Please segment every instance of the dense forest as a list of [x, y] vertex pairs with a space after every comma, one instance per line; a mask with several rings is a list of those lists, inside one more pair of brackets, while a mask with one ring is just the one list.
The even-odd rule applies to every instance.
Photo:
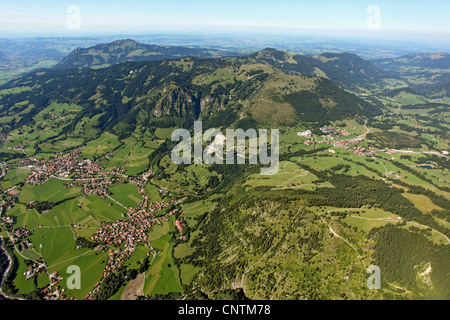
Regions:
[[[395, 282], [408, 289], [418, 293], [416, 298], [446, 299], [450, 299], [450, 279], [448, 276], [448, 267], [450, 264], [450, 250], [449, 246], [443, 245], [436, 245], [432, 243], [423, 235], [416, 232], [412, 232], [389, 224], [382, 228], [372, 230], [369, 236], [374, 238], [375, 242], [375, 251], [374, 255], [376, 263], [383, 271], [383, 275], [382, 280], [384, 283]], [[431, 274], [431, 279], [434, 286], [433, 290], [428, 290], [425, 285], [420, 286], [420, 281], [417, 281], [418, 266], [424, 268], [419, 272], [424, 272], [427, 265], [430, 265], [433, 271]]]

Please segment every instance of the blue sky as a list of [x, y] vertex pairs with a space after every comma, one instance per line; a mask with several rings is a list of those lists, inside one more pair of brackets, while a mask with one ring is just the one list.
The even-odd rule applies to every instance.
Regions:
[[[446, 39], [450, 38], [450, 0], [444, 0], [389, 0], [343, 0], [339, 1], [323, 0], [316, 1], [288, 0], [230, 0], [226, 1], [204, 0], [108, 0], [53, 0], [0, 0], [0, 37], [10, 37], [16, 35], [60, 35], [65, 36], [127, 33], [180, 32], [261, 32], [345, 35], [398, 37], [402, 39], [408, 37]], [[374, 30], [368, 28], [367, 22], [373, 14], [366, 12], [371, 5], [379, 9], [380, 19], [370, 21], [378, 21], [380, 29]], [[80, 10], [80, 19], [71, 21], [80, 21], [79, 28], [67, 27], [67, 20], [74, 17], [74, 11], [67, 11], [72, 4]]]

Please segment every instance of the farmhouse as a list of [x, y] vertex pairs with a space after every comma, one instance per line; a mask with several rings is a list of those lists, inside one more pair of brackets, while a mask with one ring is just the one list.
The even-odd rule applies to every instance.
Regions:
[[181, 233], [183, 230], [183, 229], [179, 220], [177, 218], [176, 223], [177, 228], [180, 230]]

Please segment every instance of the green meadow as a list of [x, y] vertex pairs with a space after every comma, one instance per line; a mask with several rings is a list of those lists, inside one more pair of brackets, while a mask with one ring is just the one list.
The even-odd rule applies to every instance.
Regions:
[[65, 188], [64, 186], [68, 181], [61, 180], [54, 178], [50, 178], [44, 183], [40, 185], [35, 185], [25, 184], [23, 187], [19, 196], [19, 201], [25, 203], [35, 200], [38, 201], [47, 201], [56, 202], [68, 198], [78, 196], [81, 194], [81, 187], [75, 187]]
[[111, 197], [118, 202], [126, 207], [132, 207], [136, 208], [138, 202], [142, 201], [142, 196], [138, 192], [136, 186], [129, 183], [123, 184], [116, 185], [110, 188], [111, 193], [112, 193]]
[[176, 128], [157, 128], [155, 131], [154, 135], [158, 138], [163, 140], [167, 140], [171, 138], [172, 134], [175, 129]]
[[352, 226], [357, 228], [367, 233], [372, 229], [376, 227], [380, 227], [385, 225], [389, 223], [397, 223], [402, 220], [392, 219], [392, 217], [398, 217], [397, 215], [387, 212], [381, 209], [375, 208], [365, 208], [358, 210], [358, 213], [351, 214], [342, 220]]
[[165, 294], [173, 292], [182, 292], [183, 290], [180, 284], [179, 269], [175, 266], [172, 254], [174, 245], [171, 241], [172, 237], [172, 232], [175, 232], [174, 222], [174, 218], [170, 217], [169, 221], [165, 221], [160, 225], [154, 225], [149, 233], [149, 238], [151, 246], [158, 249], [159, 253], [152, 263], [145, 275], [144, 294]]
[[94, 140], [89, 141], [81, 150], [81, 154], [83, 157], [90, 158], [97, 157], [112, 151], [120, 145], [120, 143], [116, 135], [106, 132], [104, 132], [100, 137]]
[[196, 275], [201, 269], [201, 268], [193, 266], [194, 265], [188, 264], [182, 264], [180, 267], [180, 277], [182, 281], [182, 283], [186, 285], [190, 285], [192, 281]]

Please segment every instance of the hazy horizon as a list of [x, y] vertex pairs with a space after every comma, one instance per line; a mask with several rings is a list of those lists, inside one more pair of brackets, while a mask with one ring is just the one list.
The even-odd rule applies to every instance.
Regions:
[[450, 47], [450, 21], [445, 14], [450, 11], [450, 2], [435, 0], [426, 2], [416, 1], [359, 1], [351, 0], [340, 2], [324, 0], [319, 3], [313, 2], [280, 0], [276, 1], [239, 1], [233, 0], [221, 3], [200, 0], [188, 2], [173, 0], [163, 2], [131, 0], [126, 2], [112, 1], [54, 1], [6, 0], [0, 2], [0, 38], [55, 37], [99, 37], [119, 35], [184, 34], [202, 34], [207, 36], [224, 34], [236, 36], [250, 34], [274, 36], [321, 37], [346, 40], [385, 41], [402, 41], [437, 45], [441, 44], [444, 49]]

